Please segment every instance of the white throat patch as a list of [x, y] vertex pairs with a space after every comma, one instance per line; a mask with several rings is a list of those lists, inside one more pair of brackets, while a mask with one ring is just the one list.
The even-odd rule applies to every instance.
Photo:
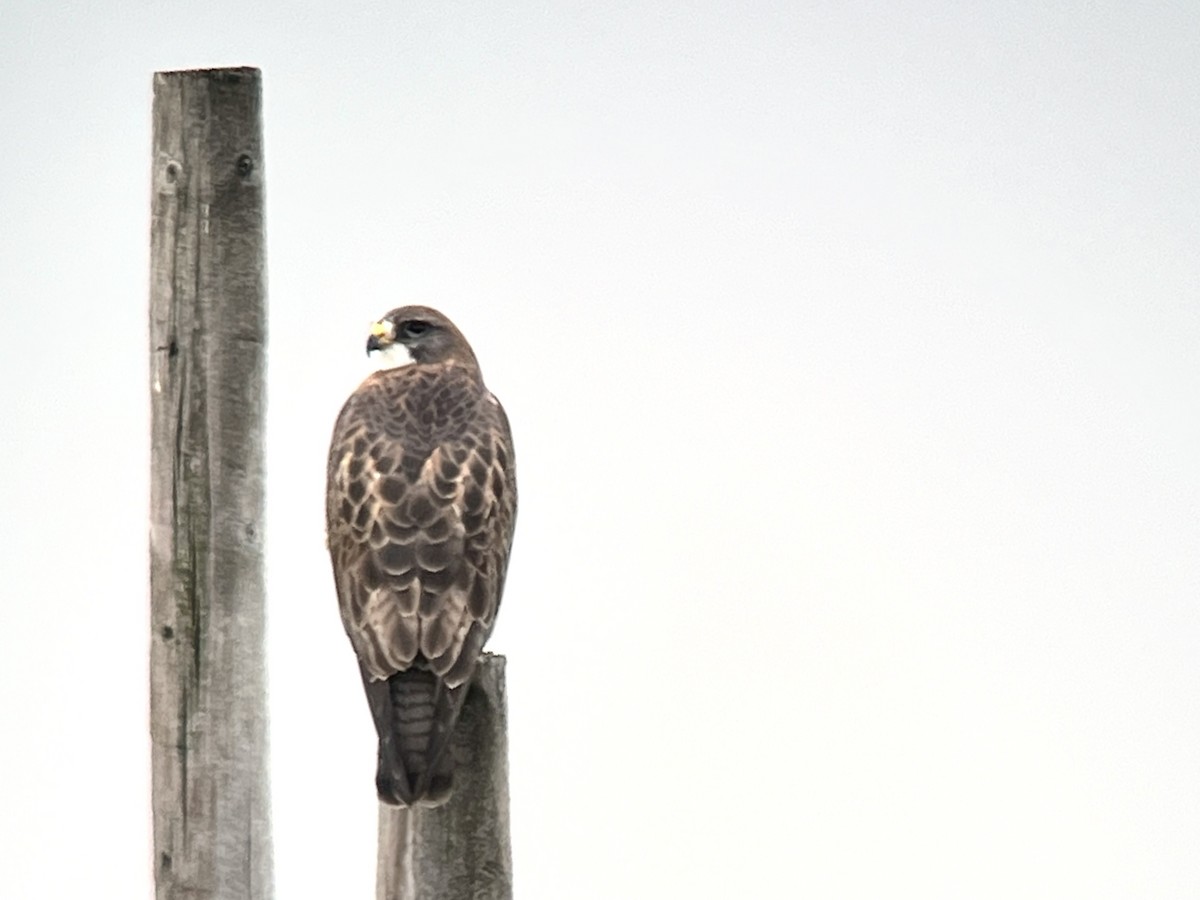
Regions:
[[415, 362], [407, 346], [399, 342], [395, 342], [379, 350], [372, 351], [370, 355], [370, 362], [379, 371], [407, 366]]

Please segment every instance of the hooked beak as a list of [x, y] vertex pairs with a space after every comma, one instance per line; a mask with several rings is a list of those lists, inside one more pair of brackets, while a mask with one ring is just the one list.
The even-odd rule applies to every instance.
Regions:
[[371, 333], [367, 341], [366, 350], [368, 357], [372, 352], [381, 350], [394, 342], [394, 325], [389, 321], [384, 320], [372, 324]]

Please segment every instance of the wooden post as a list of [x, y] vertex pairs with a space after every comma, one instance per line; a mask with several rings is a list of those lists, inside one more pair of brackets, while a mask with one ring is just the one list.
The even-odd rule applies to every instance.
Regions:
[[150, 326], [151, 424], [151, 718], [156, 897], [160, 900], [257, 900], [273, 896], [268, 786], [263, 543], [264, 493], [263, 431], [266, 328], [260, 71], [241, 68], [158, 73], [154, 75]]
[[512, 869], [509, 827], [505, 681], [505, 657], [484, 653], [455, 731], [453, 744], [456, 760], [454, 790], [449, 801], [439, 808], [407, 810], [380, 804], [377, 879], [377, 900], [513, 900]]

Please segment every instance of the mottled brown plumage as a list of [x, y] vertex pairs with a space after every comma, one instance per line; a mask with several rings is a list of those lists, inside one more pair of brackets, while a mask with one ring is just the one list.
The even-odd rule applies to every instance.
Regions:
[[404, 806], [440, 804], [450, 795], [453, 762], [448, 743], [482, 648], [492, 629], [502, 593], [516, 512], [516, 488], [511, 436], [504, 410], [484, 385], [473, 351], [456, 327], [438, 311], [424, 307], [404, 307], [388, 313], [372, 330], [367, 353], [405, 351], [413, 362], [375, 372], [349, 397], [334, 427], [327, 473], [327, 535], [343, 623], [356, 653], [380, 741], [377, 786], [381, 801]]

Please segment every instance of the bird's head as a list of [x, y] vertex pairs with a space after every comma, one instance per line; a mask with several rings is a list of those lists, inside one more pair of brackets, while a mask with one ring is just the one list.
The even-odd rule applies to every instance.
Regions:
[[439, 311], [424, 306], [407, 306], [393, 310], [372, 324], [366, 346], [367, 355], [377, 363], [379, 369], [395, 368], [412, 364], [431, 364], [451, 362], [478, 367], [477, 361], [467, 341], [451, 321]]

